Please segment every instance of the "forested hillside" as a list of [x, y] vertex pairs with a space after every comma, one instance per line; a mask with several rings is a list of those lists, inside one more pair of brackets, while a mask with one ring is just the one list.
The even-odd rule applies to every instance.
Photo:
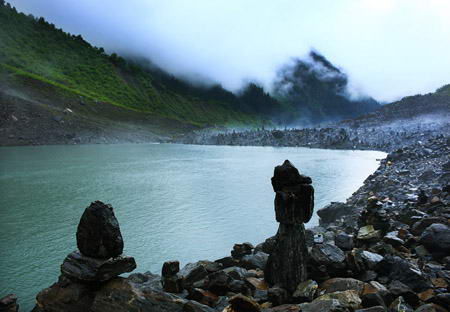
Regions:
[[[267, 96], [262, 89], [258, 89], [244, 100], [217, 85], [209, 88], [195, 87], [160, 70], [144, 66], [136, 61], [127, 60], [115, 54], [108, 55], [103, 49], [92, 46], [79, 35], [68, 34], [43, 19], [20, 13], [2, 1], [0, 6], [0, 64], [2, 72], [10, 78], [19, 76], [40, 81], [90, 99], [105, 103], [150, 113], [160, 116], [194, 124], [200, 126], [211, 124], [240, 123], [250, 124], [268, 117], [264, 112], [255, 111], [254, 99]], [[270, 111], [276, 110], [277, 102], [272, 99]]]

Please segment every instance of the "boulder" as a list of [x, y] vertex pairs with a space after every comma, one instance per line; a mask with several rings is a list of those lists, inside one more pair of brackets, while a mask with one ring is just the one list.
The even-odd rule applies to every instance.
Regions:
[[344, 232], [339, 232], [335, 237], [335, 245], [343, 250], [349, 251], [347, 250], [352, 250], [354, 246], [353, 235], [348, 234]]
[[232, 257], [236, 259], [239, 259], [246, 255], [248, 255], [252, 254], [252, 249], [253, 251], [254, 247], [251, 243], [246, 242], [246, 243], [239, 244], [235, 244], [233, 247], [233, 249], [231, 252]]
[[283, 288], [276, 286], [268, 289], [268, 300], [275, 306], [281, 305], [285, 303], [289, 300], [289, 295], [287, 291]]
[[[143, 285], [135, 284], [130, 282], [126, 279], [120, 278], [116, 278], [107, 283], [98, 291], [97, 291], [90, 310], [88, 309], [82, 311], [103, 312], [126, 312], [130, 311], [151, 312], [182, 312], [184, 306], [187, 301], [177, 296]], [[69, 311], [67, 310], [58, 310], [61, 311]]]
[[333, 202], [328, 205], [322, 208], [317, 211], [317, 214], [320, 218], [320, 224], [328, 224], [333, 223], [345, 216], [352, 213], [352, 209], [347, 204], [340, 202]]
[[0, 311], [3, 312], [18, 312], [19, 310], [19, 306], [17, 303], [17, 296], [14, 294], [10, 294], [2, 298], [0, 298]]
[[49, 287], [39, 292], [36, 297], [36, 306], [33, 311], [57, 312], [64, 311], [70, 312], [91, 311], [91, 307], [93, 303], [98, 286], [84, 283], [75, 282], [64, 276], [60, 276], [58, 282]]
[[255, 248], [254, 253], [261, 251], [267, 254], [269, 254], [273, 251], [276, 241], [276, 236], [273, 236], [268, 238], [262, 243], [258, 244]]
[[306, 176], [301, 175], [298, 170], [289, 160], [285, 160], [281, 166], [276, 166], [274, 170], [274, 175], [271, 180], [274, 192], [282, 191], [287, 188], [295, 187], [299, 184], [311, 184], [312, 182], [311, 178]]
[[195, 301], [187, 301], [183, 306], [183, 312], [216, 312], [216, 310], [208, 306]]
[[122, 254], [124, 246], [119, 224], [114, 214], [112, 206], [105, 204], [100, 201], [96, 201], [86, 208], [81, 218], [78, 226], [76, 235], [78, 248], [83, 255], [90, 257], [107, 259], [116, 257]]
[[339, 291], [323, 295], [314, 300], [314, 301], [329, 300], [334, 299], [338, 300], [339, 303], [346, 308], [350, 309], [354, 309], [358, 308], [361, 304], [362, 302], [356, 291], [352, 290], [347, 290], [345, 291]]
[[209, 273], [206, 269], [204, 263], [201, 261], [198, 262], [186, 264], [184, 268], [178, 273], [183, 277], [184, 281], [184, 287], [187, 287], [198, 281], [199, 281], [205, 278]]
[[409, 287], [413, 290], [417, 292], [423, 291], [431, 287], [431, 283], [417, 266], [397, 256], [392, 256], [388, 255], [390, 256], [385, 256], [383, 260], [377, 265], [377, 271], [393, 280], [397, 280], [403, 283]]
[[230, 284], [232, 280], [232, 278], [227, 274], [223, 271], [220, 271], [212, 273], [208, 276], [207, 289], [218, 295], [226, 295], [227, 292], [230, 291]]
[[389, 307], [389, 311], [394, 312], [413, 312], [413, 309], [407, 304], [403, 298], [403, 297], [400, 296], [393, 301]]
[[175, 275], [180, 271], [179, 262], [180, 261], [166, 261], [168, 262], [164, 262], [162, 269], [162, 276], [165, 277], [170, 277]]
[[301, 283], [297, 286], [297, 288], [293, 294], [292, 297], [295, 302], [299, 302], [299, 303], [307, 301], [309, 302], [313, 300], [316, 293], [318, 289], [318, 285], [316, 281], [310, 280], [308, 280]]
[[382, 306], [374, 306], [369, 308], [359, 309], [355, 310], [355, 312], [385, 312], [387, 310], [386, 307]]
[[335, 299], [321, 300], [316, 299], [313, 302], [300, 304], [300, 308], [302, 312], [319, 312], [317, 311], [324, 312], [349, 312], [350, 310], [342, 304], [342, 303]]
[[450, 227], [442, 224], [435, 223], [426, 228], [422, 234], [420, 238], [420, 243], [424, 245], [433, 255], [438, 258], [448, 256], [450, 253]]
[[321, 283], [320, 287], [321, 291], [323, 291], [326, 293], [332, 293], [338, 291], [354, 290], [355, 291], [360, 295], [365, 287], [365, 283], [360, 281], [353, 278], [332, 278]]
[[417, 236], [420, 236], [424, 230], [428, 227], [433, 224], [448, 224], [448, 222], [446, 218], [438, 216], [433, 216], [429, 217], [425, 217], [414, 223], [411, 229], [411, 233]]
[[263, 252], [257, 252], [257, 253], [249, 255], [242, 257], [240, 264], [243, 268], [250, 270], [251, 269], [257, 269], [264, 270], [266, 266], [269, 256], [269, 255]]
[[238, 294], [229, 299], [229, 302], [231, 307], [231, 311], [236, 312], [259, 312], [261, 309], [258, 303], [251, 299], [251, 298], [244, 296], [242, 294]]
[[340, 267], [344, 264], [345, 258], [345, 254], [339, 247], [329, 244], [316, 244], [311, 250], [311, 255], [310, 253], [311, 258], [315, 263], [320, 265], [322, 264], [327, 266], [336, 266]]
[[83, 282], [103, 282], [111, 279], [123, 273], [130, 272], [136, 268], [136, 263], [133, 257], [123, 256], [118, 256], [108, 259], [101, 259], [88, 257], [83, 255], [78, 251], [74, 251], [67, 256], [61, 266], [61, 273], [73, 279]]
[[187, 298], [191, 300], [195, 300], [195, 301], [207, 306], [214, 307], [217, 303], [219, 300], [219, 296], [207, 290], [202, 289], [198, 288], [193, 288], [189, 290], [189, 294]]

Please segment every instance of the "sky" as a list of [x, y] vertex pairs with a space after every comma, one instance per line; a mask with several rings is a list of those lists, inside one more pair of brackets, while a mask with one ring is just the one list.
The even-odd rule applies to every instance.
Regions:
[[28, 0], [8, 0], [17, 10], [44, 17], [58, 27], [73, 34], [80, 34], [92, 44], [120, 54], [147, 57], [159, 66], [175, 75], [197, 81], [210, 81], [221, 84], [226, 88], [233, 91], [239, 90], [247, 81], [257, 81], [270, 90], [279, 68], [294, 58], [304, 58], [312, 48], [317, 50], [349, 75], [351, 93], [356, 94], [366, 94], [380, 101], [390, 102], [405, 96], [432, 92], [439, 87], [450, 83], [450, 0], [232, 0]]

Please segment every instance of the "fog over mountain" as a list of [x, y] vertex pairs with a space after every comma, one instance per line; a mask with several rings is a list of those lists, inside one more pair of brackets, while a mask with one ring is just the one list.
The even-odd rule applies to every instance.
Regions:
[[295, 58], [306, 57], [312, 47], [320, 52], [335, 65], [343, 69], [348, 76], [350, 89], [353, 94], [366, 94], [380, 101], [392, 101], [406, 95], [430, 92], [450, 81], [450, 2], [446, 0], [378, 0], [306, 1], [284, 0], [279, 1], [257, 0], [238, 1], [222, 0], [184, 0], [158, 1], [130, 0], [126, 1], [108, 0], [84, 0], [72, 1], [50, 0], [10, 0], [17, 9], [43, 17], [66, 31], [81, 35], [92, 44], [105, 47], [107, 51], [149, 58], [157, 65], [174, 74], [198, 81], [214, 81], [231, 90], [240, 90], [244, 82], [257, 80], [268, 89], [272, 88], [278, 70]]

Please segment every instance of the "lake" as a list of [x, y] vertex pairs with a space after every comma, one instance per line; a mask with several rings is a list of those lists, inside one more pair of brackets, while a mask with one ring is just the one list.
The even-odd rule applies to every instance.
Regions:
[[[288, 158], [302, 173], [312, 177], [316, 193], [316, 210], [332, 201], [342, 201], [349, 197], [378, 166], [377, 159], [386, 157], [384, 153], [372, 151], [353, 151], [295, 148], [208, 146], [167, 144], [120, 144], [107, 145], [0, 147], [0, 296], [16, 292], [22, 309], [31, 310], [37, 292], [55, 282], [59, 274], [59, 267], [66, 255], [76, 248], [75, 234], [77, 225], [84, 210], [92, 201], [100, 200], [113, 206], [120, 224], [125, 244], [125, 253], [136, 258], [138, 267], [135, 272], [151, 271], [159, 274], [163, 261], [179, 259], [181, 265], [203, 259], [213, 260], [229, 255], [233, 244], [247, 241], [256, 244], [275, 234], [278, 225], [275, 221], [273, 203], [274, 195], [270, 182], [274, 167]], [[307, 226], [318, 225], [318, 219], [315, 215]]]

